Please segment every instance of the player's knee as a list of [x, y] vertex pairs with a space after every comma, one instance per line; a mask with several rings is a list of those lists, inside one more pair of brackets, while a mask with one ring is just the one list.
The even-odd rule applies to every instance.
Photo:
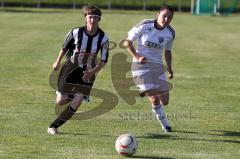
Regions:
[[151, 99], [151, 103], [154, 105], [159, 105], [160, 104], [160, 100], [158, 98], [152, 97]]
[[79, 100], [73, 100], [71, 103], [72, 106], [74, 107], [78, 107], [81, 103], [81, 101]]
[[61, 106], [65, 104], [64, 100], [56, 100], [56, 105]]
[[154, 105], [158, 105], [161, 104], [157, 101], [153, 101], [152, 104]]
[[72, 101], [72, 105], [73, 105], [77, 106], [81, 104], [83, 97], [83, 95], [75, 95], [73, 100]]
[[57, 97], [56, 100], [56, 105], [61, 106], [66, 104], [70, 102], [72, 100], [69, 98], [65, 98], [59, 97], [61, 98]]
[[62, 102], [60, 101], [56, 101], [56, 105], [59, 106], [63, 105], [62, 104]]

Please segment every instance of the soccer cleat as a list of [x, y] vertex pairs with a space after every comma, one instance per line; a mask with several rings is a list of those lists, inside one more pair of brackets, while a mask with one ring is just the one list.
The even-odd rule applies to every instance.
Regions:
[[88, 96], [83, 96], [83, 102], [90, 102], [90, 97]]
[[169, 132], [173, 131], [171, 129], [171, 127], [167, 118], [165, 114], [162, 106], [160, 107], [153, 107], [152, 110], [155, 115], [157, 120], [159, 121], [164, 132]]
[[142, 98], [145, 97], [145, 92], [139, 92], [139, 96]]
[[172, 130], [170, 126], [169, 126], [162, 128], [165, 133], [172, 132]]
[[168, 126], [165, 128], [166, 132], [172, 132], [172, 130], [170, 126]]
[[47, 130], [48, 134], [54, 135], [58, 133], [56, 128], [50, 128], [50, 126]]
[[172, 132], [171, 127], [168, 120], [166, 116], [165, 115], [163, 119], [162, 117], [159, 121], [162, 127], [163, 131], [167, 133], [167, 132], [171, 132], [171, 130]]

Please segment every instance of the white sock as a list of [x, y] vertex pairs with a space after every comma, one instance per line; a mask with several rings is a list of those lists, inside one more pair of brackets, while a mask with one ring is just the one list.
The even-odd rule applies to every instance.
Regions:
[[161, 119], [165, 118], [165, 114], [164, 111], [163, 106], [159, 105], [155, 106], [157, 105], [152, 105], [152, 112], [156, 115], [157, 119], [161, 120]]
[[159, 105], [158, 106], [152, 105], [152, 110], [155, 115], [157, 119], [160, 123], [163, 129], [167, 127], [168, 126], [170, 126], [169, 122], [166, 116], [165, 115], [164, 111], [163, 106]]

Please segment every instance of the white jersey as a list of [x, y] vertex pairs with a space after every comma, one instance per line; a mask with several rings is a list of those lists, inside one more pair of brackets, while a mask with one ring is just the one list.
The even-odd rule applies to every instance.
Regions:
[[[138, 54], [146, 58], [148, 62], [161, 63], [162, 65], [162, 54], [164, 49], [171, 51], [173, 41], [175, 37], [175, 32], [171, 26], [168, 26], [162, 29], [161, 30], [156, 27], [156, 20], [152, 19], [147, 19], [149, 20], [144, 20], [142, 21], [131, 29], [128, 33], [128, 40], [133, 41], [138, 40], [138, 46], [136, 50]], [[138, 62], [134, 59], [133, 57], [133, 62]]]

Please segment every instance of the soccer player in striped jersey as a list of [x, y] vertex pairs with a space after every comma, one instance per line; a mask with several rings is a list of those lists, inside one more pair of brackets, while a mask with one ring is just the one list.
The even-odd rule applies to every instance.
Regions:
[[[173, 78], [173, 72], [171, 64], [172, 60], [171, 50], [173, 42], [175, 37], [175, 33], [173, 29], [170, 25], [170, 23], [173, 17], [173, 10], [170, 6], [164, 5], [160, 8], [156, 19], [150, 19], [142, 21], [131, 29], [128, 33], [127, 41], [128, 51], [133, 57], [132, 68], [131, 67], [133, 79], [135, 83], [139, 89], [141, 95], [147, 95], [151, 103], [153, 113], [155, 114], [161, 125], [163, 130], [166, 132], [170, 132], [171, 128], [170, 124], [164, 112], [163, 105], [167, 105], [169, 101], [169, 87], [164, 70], [162, 59], [162, 54], [164, 53], [167, 69], [168, 73], [170, 74], [169, 79]], [[138, 42], [136, 50], [132, 43], [137, 39]]]
[[[108, 57], [108, 37], [99, 27], [99, 22], [101, 19], [101, 13], [100, 9], [95, 6], [89, 5], [83, 7], [83, 12], [85, 19], [86, 25], [81, 27], [75, 28], [69, 31], [66, 37], [62, 48], [61, 49], [56, 61], [53, 65], [53, 69], [56, 70], [59, 68], [61, 61], [66, 54], [67, 58], [66, 61], [61, 69], [58, 80], [58, 87], [56, 101], [56, 105], [63, 105], [69, 103], [69, 106], [64, 110], [60, 114], [50, 125], [47, 131], [48, 133], [53, 135], [57, 133], [57, 128], [63, 124], [73, 116], [81, 104], [84, 98], [88, 98], [93, 84], [94, 82], [96, 73], [103, 68], [103, 66], [107, 63]], [[101, 53], [98, 55], [99, 51]]]

